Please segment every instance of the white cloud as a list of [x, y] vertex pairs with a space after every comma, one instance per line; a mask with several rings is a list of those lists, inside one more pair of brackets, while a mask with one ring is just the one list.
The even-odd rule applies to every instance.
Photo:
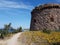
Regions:
[[31, 10], [33, 7], [34, 6], [24, 4], [23, 2], [17, 3], [18, 2], [7, 1], [4, 0], [0, 1], [0, 8], [19, 8]]

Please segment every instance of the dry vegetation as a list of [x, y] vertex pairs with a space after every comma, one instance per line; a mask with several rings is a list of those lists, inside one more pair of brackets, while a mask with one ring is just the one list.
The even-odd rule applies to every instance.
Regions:
[[[27, 32], [21, 33], [23, 34], [19, 37], [19, 41], [23, 41], [21, 43], [24, 45], [49, 45], [53, 44], [54, 45], [55, 43], [60, 43], [60, 32], [51, 32], [50, 34], [44, 33], [40, 31], [29, 31], [31, 32]], [[55, 44], [57, 45], [59, 44]]]

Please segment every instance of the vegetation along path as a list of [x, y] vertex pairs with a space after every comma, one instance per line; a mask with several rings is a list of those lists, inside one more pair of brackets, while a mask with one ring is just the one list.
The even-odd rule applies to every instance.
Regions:
[[4, 41], [2, 41], [4, 40], [0, 41], [0, 45], [18, 45], [18, 41], [17, 41], [19, 37], [21, 34], [22, 33], [18, 33], [14, 35], [12, 35], [14, 36], [9, 39]]

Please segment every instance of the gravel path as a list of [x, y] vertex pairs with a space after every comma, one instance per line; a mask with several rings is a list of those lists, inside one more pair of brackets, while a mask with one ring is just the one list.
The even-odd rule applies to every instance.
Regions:
[[2, 40], [0, 41], [0, 45], [18, 45], [18, 42], [17, 41], [19, 37], [21, 34], [22, 33], [18, 33], [14, 35], [12, 35], [14, 36], [7, 40]]

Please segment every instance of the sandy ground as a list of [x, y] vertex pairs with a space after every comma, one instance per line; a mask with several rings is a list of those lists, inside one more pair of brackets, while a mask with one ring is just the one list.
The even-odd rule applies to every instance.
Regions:
[[14, 36], [9, 39], [7, 40], [0, 40], [0, 45], [18, 45], [18, 41], [17, 41], [20, 35], [21, 35], [21, 31], [20, 33], [18, 33], [14, 35], [12, 35]]

